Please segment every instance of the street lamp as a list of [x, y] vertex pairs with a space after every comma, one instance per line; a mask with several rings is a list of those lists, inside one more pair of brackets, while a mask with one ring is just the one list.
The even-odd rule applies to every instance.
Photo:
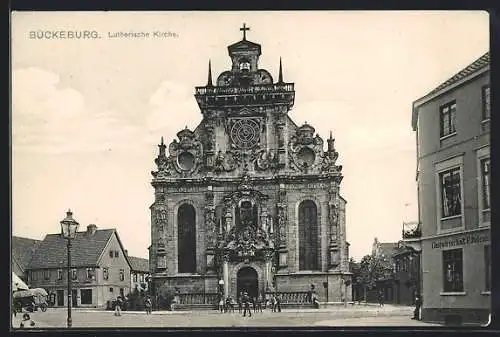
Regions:
[[66, 218], [60, 221], [61, 226], [61, 230], [63, 237], [67, 239], [67, 267], [68, 289], [68, 302], [67, 327], [70, 328], [72, 327], [71, 309], [72, 300], [71, 279], [71, 240], [75, 239], [76, 235], [79, 225], [79, 223], [73, 219], [71, 209], [66, 214]]

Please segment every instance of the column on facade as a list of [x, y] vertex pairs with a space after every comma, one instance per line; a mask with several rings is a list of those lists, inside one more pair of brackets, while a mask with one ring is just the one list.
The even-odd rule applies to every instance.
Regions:
[[224, 290], [224, 298], [227, 298], [229, 293], [229, 270], [228, 262], [227, 258], [224, 258], [223, 263], [223, 272]]
[[265, 287], [265, 291], [269, 290], [268, 289], [272, 284], [272, 265], [273, 251], [269, 251], [266, 253], [265, 262], [264, 275]]

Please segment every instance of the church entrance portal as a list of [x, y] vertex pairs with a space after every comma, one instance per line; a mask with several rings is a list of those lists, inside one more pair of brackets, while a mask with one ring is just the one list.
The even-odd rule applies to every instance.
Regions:
[[237, 296], [239, 297], [241, 292], [246, 291], [251, 298], [258, 297], [258, 277], [257, 273], [255, 269], [251, 267], [243, 267], [238, 271], [237, 276]]

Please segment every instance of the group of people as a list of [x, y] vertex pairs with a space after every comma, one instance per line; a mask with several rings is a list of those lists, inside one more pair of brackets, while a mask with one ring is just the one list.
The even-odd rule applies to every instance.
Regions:
[[[118, 296], [115, 302], [115, 311], [114, 315], [117, 316], [121, 316], [122, 307], [123, 305], [123, 300], [121, 296]], [[146, 313], [147, 314], [151, 314], [152, 310], [152, 301], [150, 297], [148, 295], [144, 301], [144, 305]]]
[[248, 295], [248, 292], [241, 292], [236, 302], [232, 297], [228, 297], [224, 300], [222, 294], [218, 303], [218, 309], [221, 313], [228, 312], [235, 312], [235, 306], [238, 305], [238, 312], [244, 316], [249, 315], [247, 316], [252, 316], [252, 308], [254, 313], [261, 312], [266, 308], [270, 308], [272, 312], [281, 312], [281, 300], [279, 295], [272, 295], [266, 300], [263, 296], [253, 297], [253, 298]]

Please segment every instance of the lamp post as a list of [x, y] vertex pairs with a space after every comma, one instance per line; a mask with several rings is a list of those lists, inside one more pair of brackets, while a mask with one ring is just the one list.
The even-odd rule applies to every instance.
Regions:
[[68, 302], [67, 306], [68, 310], [67, 317], [67, 327], [70, 328], [72, 327], [72, 323], [71, 310], [72, 300], [71, 277], [71, 240], [75, 238], [79, 225], [79, 223], [73, 219], [71, 210], [68, 210], [64, 219], [60, 221], [61, 227], [61, 232], [64, 238], [67, 239], [67, 263], [68, 295]]

